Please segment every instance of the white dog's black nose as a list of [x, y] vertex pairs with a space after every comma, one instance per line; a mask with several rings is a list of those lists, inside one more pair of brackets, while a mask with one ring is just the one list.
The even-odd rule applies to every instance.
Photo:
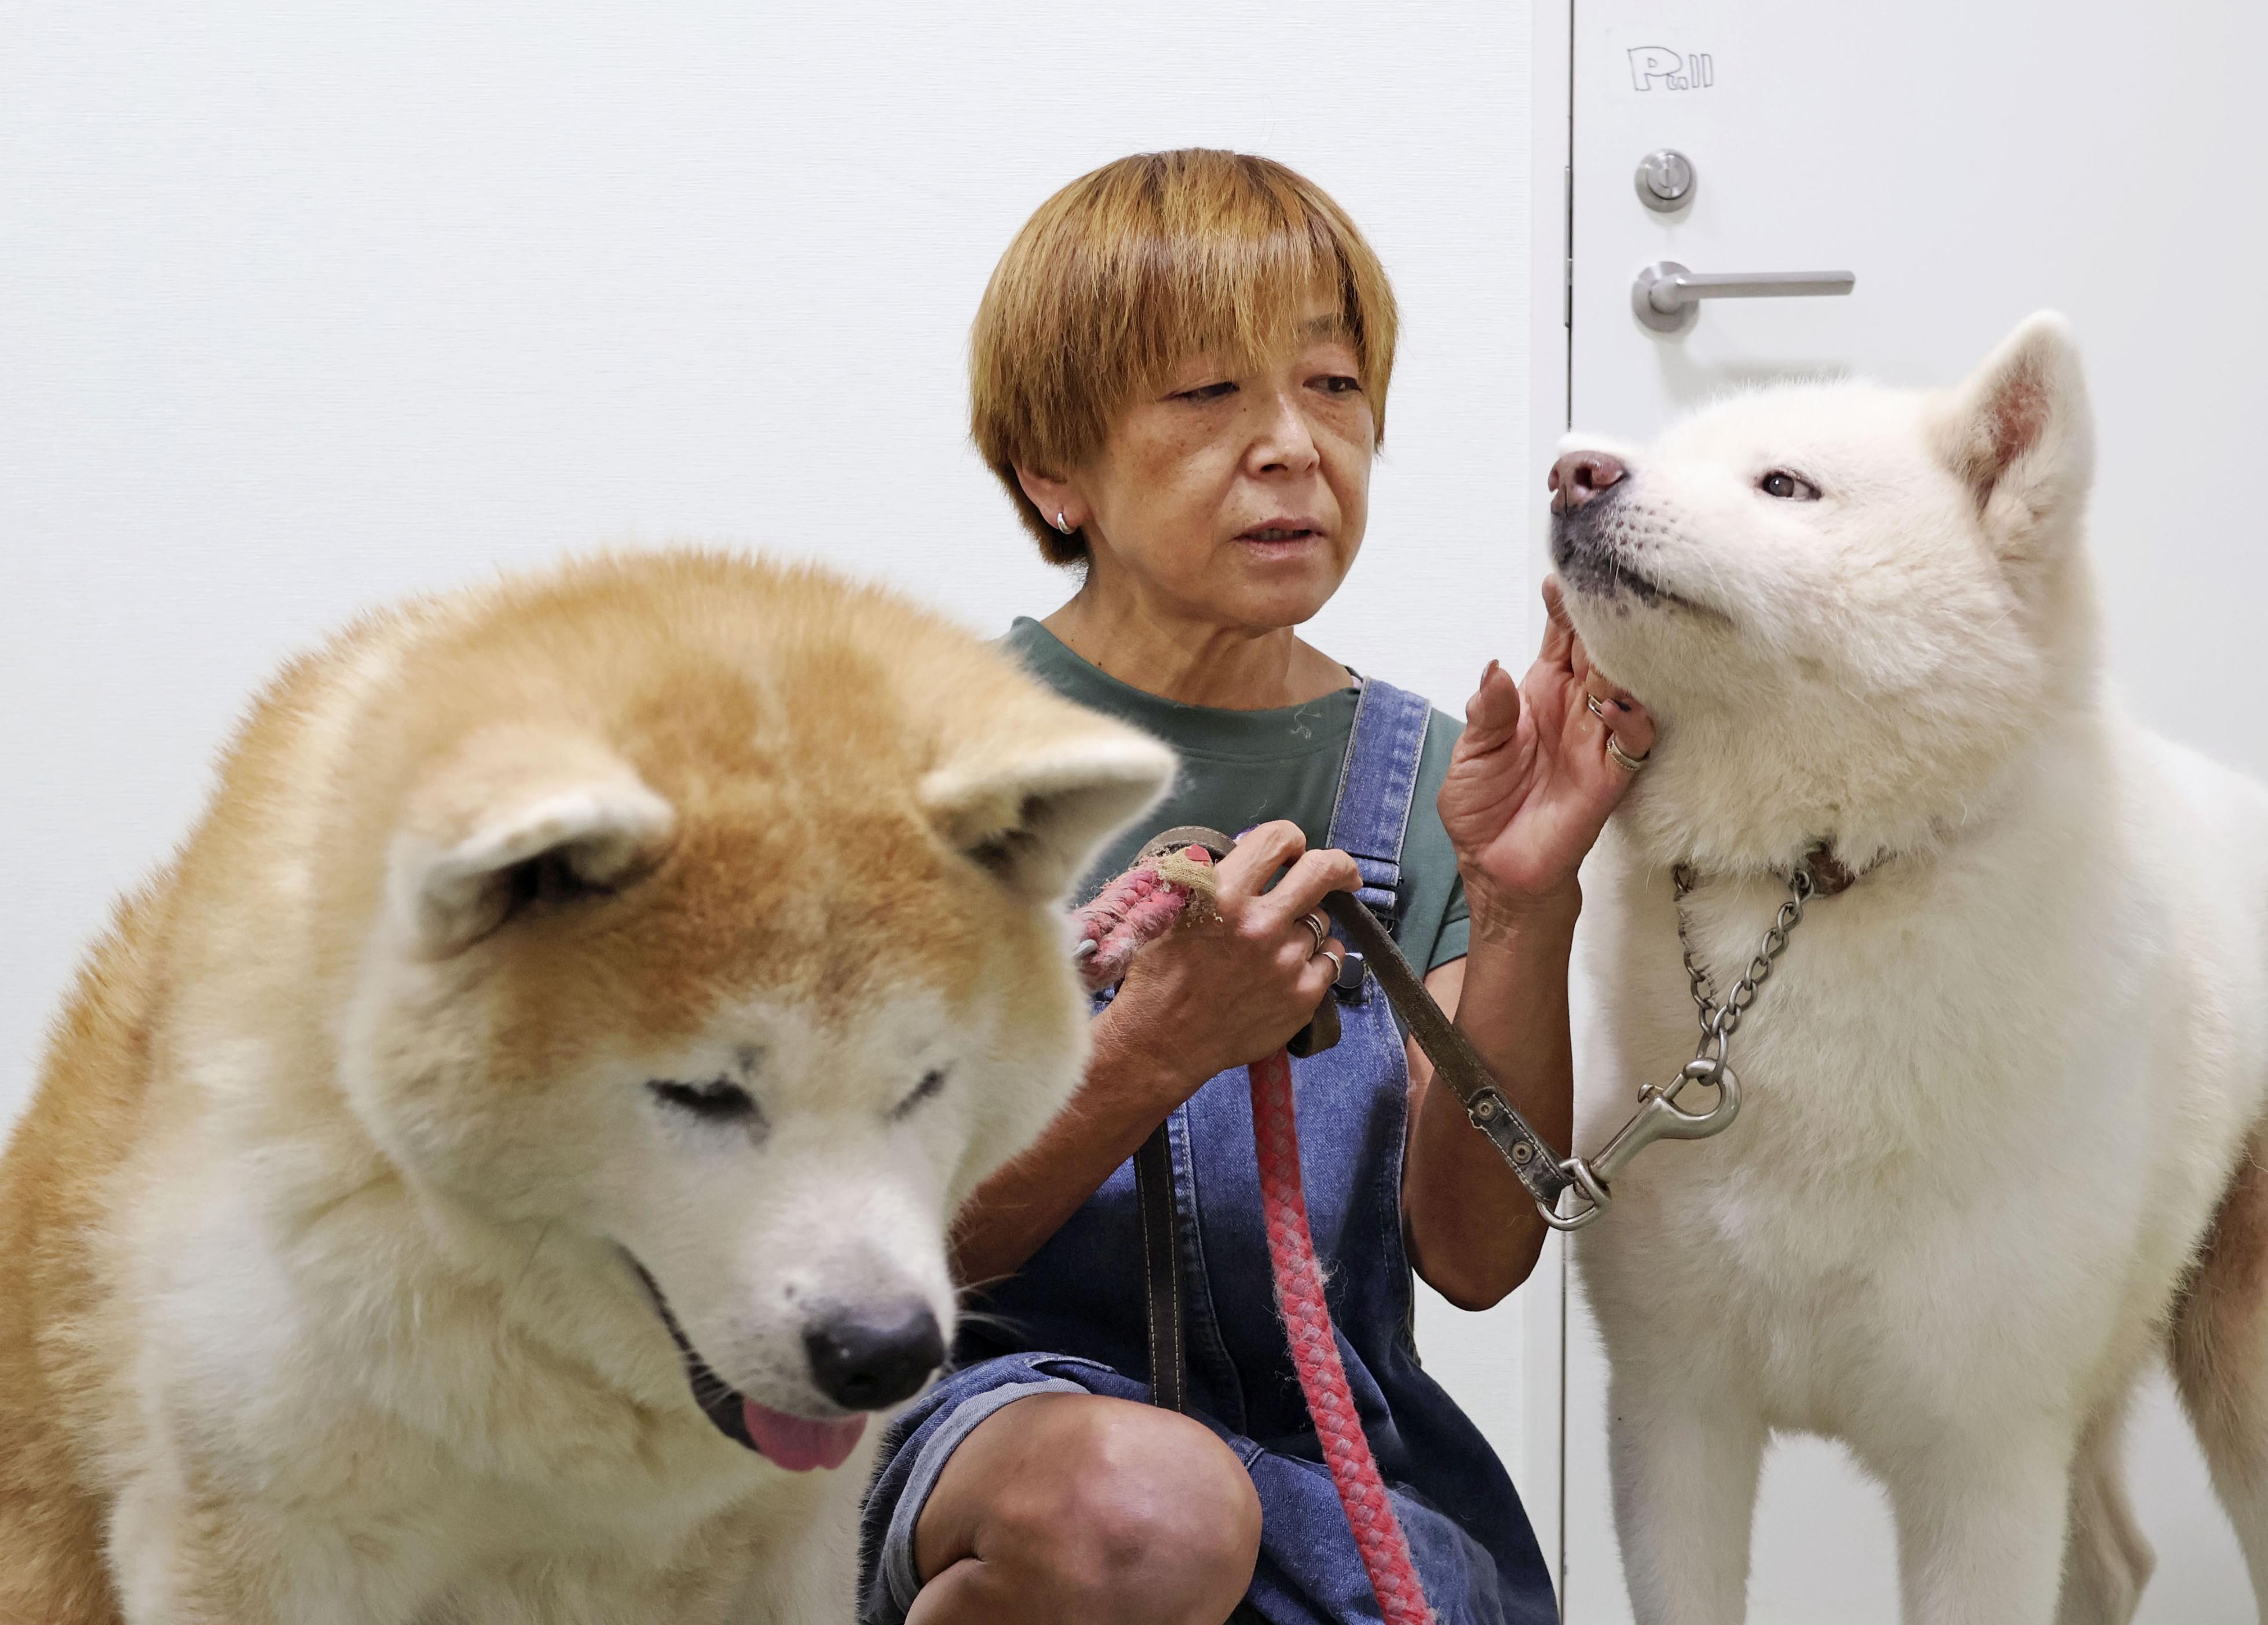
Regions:
[[1557, 515], [1581, 507], [1624, 479], [1626, 471], [1620, 460], [1607, 452], [1596, 451], [1578, 451], [1566, 453], [1557, 460], [1546, 481], [1551, 493], [1550, 511]]
[[847, 1311], [806, 1329], [804, 1338], [815, 1384], [828, 1398], [849, 1409], [869, 1410], [887, 1407], [916, 1393], [946, 1356], [938, 1321], [927, 1305], [917, 1298]]

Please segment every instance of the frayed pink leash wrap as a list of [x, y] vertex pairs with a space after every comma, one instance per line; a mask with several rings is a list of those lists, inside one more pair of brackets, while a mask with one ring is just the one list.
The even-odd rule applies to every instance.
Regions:
[[[1275, 1290], [1297, 1375], [1330, 1474], [1387, 1625], [1430, 1625], [1434, 1618], [1419, 1584], [1405, 1533], [1395, 1515], [1353, 1401], [1326, 1303], [1323, 1273], [1314, 1250], [1304, 1198], [1289, 1055], [1280, 1050], [1248, 1068], [1265, 1228]], [[1080, 973], [1091, 991], [1121, 981], [1137, 950], [1172, 929], [1201, 888], [1162, 875], [1157, 864], [1142, 864], [1119, 877], [1076, 915], [1081, 945]], [[1194, 847], [1163, 861], [1209, 864], [1211, 857], [1203, 848]]]

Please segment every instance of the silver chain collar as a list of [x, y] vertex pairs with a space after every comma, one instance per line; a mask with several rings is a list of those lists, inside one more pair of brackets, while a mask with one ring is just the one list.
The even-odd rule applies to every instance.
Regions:
[[1727, 1039], [1737, 1029], [1746, 1011], [1754, 1004], [1760, 986], [1770, 977], [1774, 961], [1785, 952], [1789, 933], [1800, 923], [1815, 889], [1808, 865], [1800, 865], [1790, 874], [1790, 896], [1779, 908], [1747, 972], [1723, 1004], [1717, 1003], [1712, 981], [1690, 942], [1684, 900], [1698, 881], [1691, 870], [1682, 864], [1673, 871], [1677, 932], [1690, 994], [1697, 1008], [1703, 1040], [1696, 1059], [1724, 1060]]
[[[1589, 1158], [1571, 1158], [1560, 1165], [1572, 1182], [1577, 1206], [1572, 1212], [1544, 1211], [1545, 1221], [1557, 1230], [1575, 1230], [1596, 1219], [1610, 1203], [1613, 1180], [1634, 1155], [1658, 1139], [1706, 1139], [1727, 1128], [1739, 1110], [1739, 1080], [1727, 1062], [1728, 1040], [1756, 999], [1816, 889], [1808, 857], [1789, 876], [1789, 892], [1741, 981], [1721, 1002], [1690, 939], [1684, 899], [1697, 883], [1693, 871], [1681, 864], [1674, 871], [1674, 902], [1683, 959], [1702, 1033], [1695, 1055], [1668, 1084], [1648, 1084], [1640, 1090], [1638, 1108], [1600, 1151]], [[1707, 1112], [1690, 1112], [1675, 1104], [1680, 1092], [1697, 1083], [1714, 1090], [1716, 1100]]]

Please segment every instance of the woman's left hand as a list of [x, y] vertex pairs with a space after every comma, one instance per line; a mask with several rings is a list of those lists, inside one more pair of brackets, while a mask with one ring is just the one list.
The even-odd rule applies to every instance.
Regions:
[[[1559, 581], [1550, 577], [1543, 586], [1548, 621], [1539, 656], [1519, 685], [1494, 661], [1466, 708], [1467, 719], [1439, 797], [1439, 816], [1455, 847], [1477, 933], [1497, 920], [1522, 918], [1540, 908], [1572, 909], [1578, 900], [1576, 872], [1609, 814], [1637, 777], [1608, 753], [1609, 735], [1631, 759], [1643, 760], [1655, 740], [1653, 719], [1628, 694], [1596, 673], [1565, 612]], [[1589, 710], [1595, 697], [1604, 717]]]

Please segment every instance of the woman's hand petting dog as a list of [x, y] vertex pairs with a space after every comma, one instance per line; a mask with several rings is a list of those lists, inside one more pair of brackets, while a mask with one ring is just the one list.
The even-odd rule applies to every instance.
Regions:
[[1467, 707], [1467, 721], [1439, 797], [1439, 815], [1455, 848], [1476, 936], [1531, 918], [1539, 911], [1572, 915], [1580, 905], [1577, 871], [1610, 813], [1637, 776], [1608, 752], [1610, 739], [1630, 761], [1642, 761], [1655, 740], [1653, 719], [1631, 696], [1597, 673], [1565, 613], [1559, 582], [1552, 577], [1543, 586], [1548, 621], [1539, 656], [1519, 684], [1493, 660]]

